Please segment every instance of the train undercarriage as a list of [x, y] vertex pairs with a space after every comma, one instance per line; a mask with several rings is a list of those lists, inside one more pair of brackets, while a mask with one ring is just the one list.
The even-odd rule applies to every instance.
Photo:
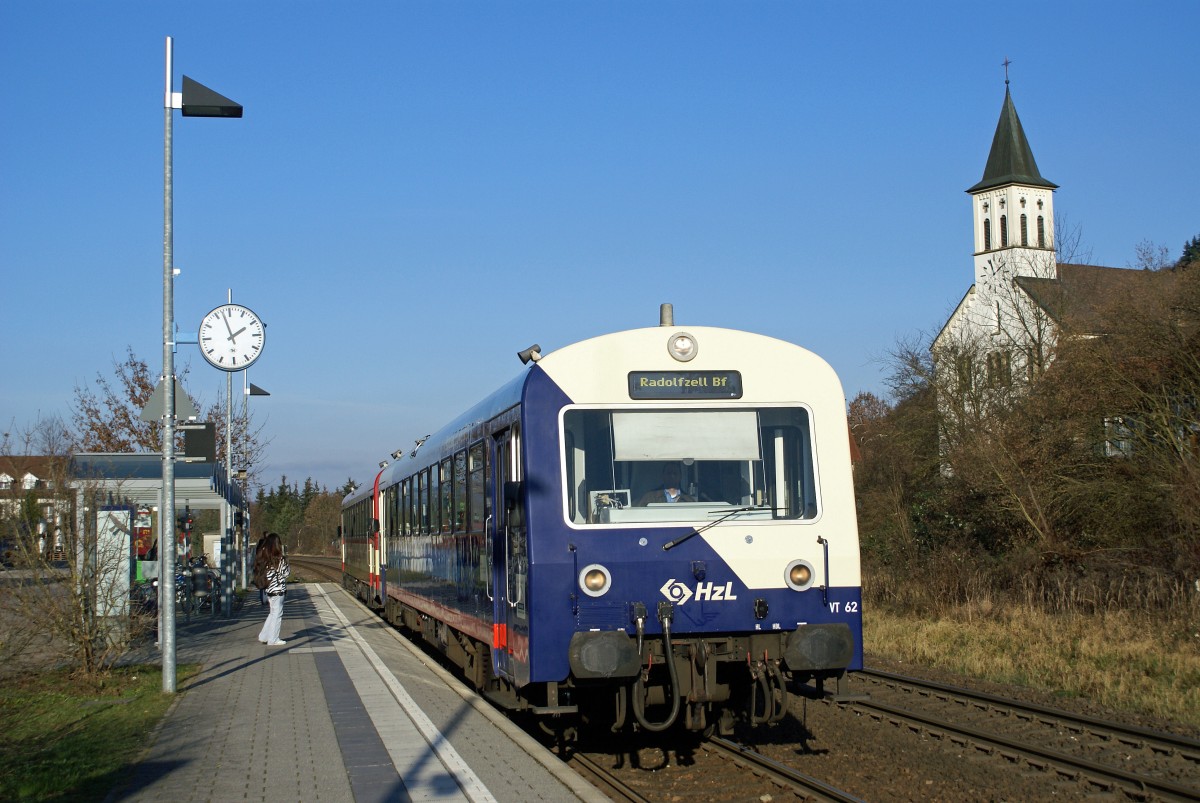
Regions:
[[576, 633], [569, 647], [571, 672], [564, 681], [526, 684], [520, 688], [492, 672], [491, 645], [471, 637], [414, 608], [390, 598], [384, 605], [362, 584], [348, 578], [348, 589], [392, 624], [415, 635], [457, 668], [464, 680], [499, 707], [539, 718], [544, 729], [568, 736], [579, 728], [617, 732], [629, 729], [657, 732], [680, 728], [700, 733], [730, 735], [739, 722], [755, 727], [779, 722], [787, 712], [789, 694], [827, 695], [826, 684], [835, 683], [833, 694], [840, 694], [854, 647], [849, 626], [833, 624], [808, 626], [793, 632], [772, 631], [702, 637], [672, 638], [670, 631], [670, 606], [666, 602], [657, 614], [665, 625], [661, 634], [631, 636], [621, 631]]

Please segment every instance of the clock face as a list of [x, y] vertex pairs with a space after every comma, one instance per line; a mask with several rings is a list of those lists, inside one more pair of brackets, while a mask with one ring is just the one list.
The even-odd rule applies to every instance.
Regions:
[[205, 316], [200, 326], [198, 337], [201, 353], [205, 360], [218, 369], [232, 372], [245, 369], [258, 359], [265, 344], [265, 325], [255, 313], [246, 307], [234, 304], [226, 304], [214, 309]]

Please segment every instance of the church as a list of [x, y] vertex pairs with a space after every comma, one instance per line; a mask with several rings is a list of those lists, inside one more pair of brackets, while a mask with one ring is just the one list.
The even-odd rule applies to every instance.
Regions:
[[1058, 262], [1053, 195], [1058, 186], [1041, 175], [1016, 110], [1006, 78], [1005, 97], [981, 181], [969, 187], [974, 232], [973, 283], [935, 339], [932, 348], [941, 388], [954, 387], [955, 393], [978, 395], [1032, 382], [1052, 361], [1054, 348], [1066, 325], [1072, 336], [1089, 336], [1096, 321], [1088, 312], [1100, 309], [1144, 277], [1144, 271]]

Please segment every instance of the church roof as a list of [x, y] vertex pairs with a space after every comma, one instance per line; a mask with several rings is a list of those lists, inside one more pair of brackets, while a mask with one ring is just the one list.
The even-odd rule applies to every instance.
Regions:
[[1056, 189], [1057, 185], [1041, 176], [1011, 98], [1011, 94], [1006, 86], [1006, 94], [982, 180], [966, 191], [972, 193], [1008, 184], [1021, 184]]
[[1068, 263], [1058, 263], [1056, 279], [1021, 276], [1015, 278], [1017, 285], [1036, 303], [1061, 326], [1067, 326], [1074, 334], [1097, 334], [1102, 328], [1101, 318], [1104, 312], [1129, 295], [1134, 288], [1145, 282], [1152, 272], [1140, 270]]

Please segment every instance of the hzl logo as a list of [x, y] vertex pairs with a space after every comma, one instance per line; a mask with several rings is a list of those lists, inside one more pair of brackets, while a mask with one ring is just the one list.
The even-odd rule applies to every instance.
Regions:
[[694, 597], [696, 601], [725, 601], [736, 600], [737, 596], [733, 592], [731, 581], [721, 586], [711, 582], [701, 582], [697, 584], [694, 591], [683, 583], [671, 578], [660, 588], [660, 592], [669, 600], [680, 607]]

